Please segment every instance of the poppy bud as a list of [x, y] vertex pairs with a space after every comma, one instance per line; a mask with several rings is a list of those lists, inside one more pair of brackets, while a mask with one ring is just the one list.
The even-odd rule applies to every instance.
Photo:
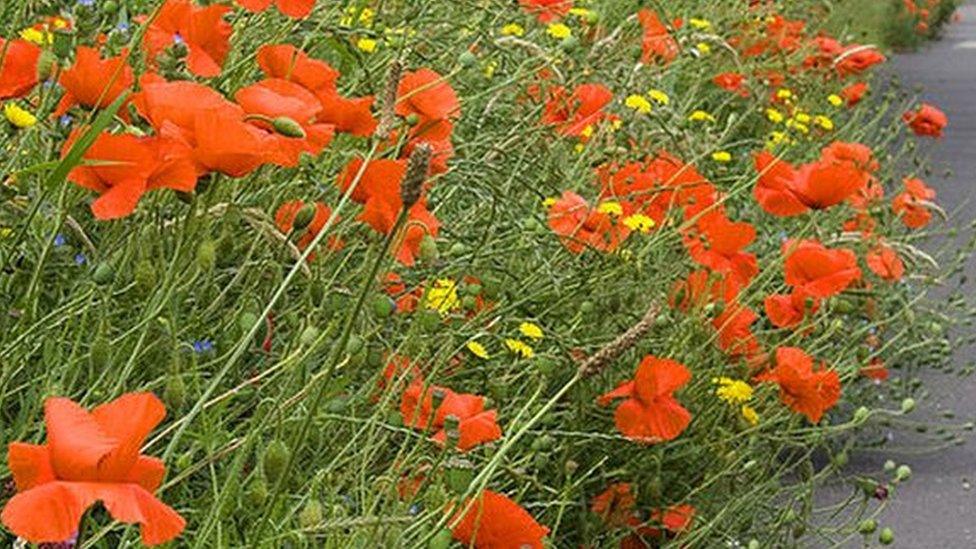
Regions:
[[93, 282], [100, 286], [104, 286], [110, 284], [114, 278], [114, 270], [110, 264], [106, 263], [99, 263], [94, 270], [92, 277]]
[[565, 462], [564, 467], [564, 471], [569, 475], [573, 474], [579, 467], [579, 463], [575, 461], [570, 459]]
[[436, 241], [429, 235], [424, 235], [420, 243], [419, 250], [419, 256], [422, 261], [426, 263], [430, 263], [436, 261], [439, 255]]
[[251, 508], [258, 508], [264, 505], [269, 495], [267, 483], [262, 476], [256, 476], [250, 484], [245, 494], [246, 502]]
[[355, 354], [362, 350], [365, 346], [365, 342], [362, 337], [357, 335], [353, 335], [348, 338], [346, 343], [346, 347], [345, 352], [351, 355]]
[[459, 56], [458, 60], [460, 65], [464, 67], [468, 67], [472, 66], [477, 63], [477, 58], [475, 54], [470, 51], [465, 51]]
[[290, 117], [282, 116], [272, 119], [272, 126], [275, 131], [283, 136], [292, 138], [303, 139], [307, 137], [307, 134], [300, 124]]
[[534, 440], [531, 445], [532, 450], [537, 451], [543, 451], [551, 449], [555, 443], [555, 439], [549, 435], [542, 435]]
[[747, 549], [760, 549], [761, 545], [759, 541], [755, 539], [751, 539], [747, 545]]
[[348, 406], [348, 399], [342, 396], [338, 396], [331, 399], [326, 403], [325, 408], [327, 412], [335, 414], [339, 414], [343, 413], [347, 410]]
[[208, 239], [201, 242], [197, 249], [197, 254], [196, 256], [197, 264], [201, 271], [205, 272], [209, 272], [213, 270], [216, 264], [216, 246], [214, 242]]
[[466, 295], [461, 299], [462, 308], [467, 311], [474, 311], [477, 307], [477, 300], [474, 296]]
[[186, 390], [184, 381], [180, 375], [176, 374], [170, 374], [167, 378], [163, 394], [163, 399], [169, 409], [174, 410], [181, 409], [184, 403]]
[[849, 461], [849, 457], [846, 451], [842, 451], [833, 456], [833, 462], [836, 468], [842, 468], [847, 465]]
[[432, 537], [428, 543], [428, 549], [449, 549], [452, 542], [452, 534], [451, 530], [445, 528], [440, 530]]
[[290, 451], [286, 443], [280, 439], [276, 439], [267, 446], [263, 458], [263, 467], [265, 475], [269, 481], [276, 483], [285, 471], [285, 468], [290, 458]]
[[311, 529], [321, 524], [324, 517], [322, 505], [317, 499], [311, 499], [302, 510], [299, 515], [299, 523], [303, 529]]
[[371, 303], [371, 307], [374, 314], [377, 318], [385, 319], [391, 316], [394, 312], [396, 308], [396, 304], [389, 296], [381, 294], [376, 294]]
[[912, 473], [911, 468], [907, 465], [901, 465], [896, 469], [895, 474], [895, 480], [900, 482], [907, 480], [911, 477]]
[[119, 7], [117, 2], [113, 0], [107, 0], [102, 4], [101, 9], [104, 14], [110, 15], [114, 14], [118, 11], [118, 7]]
[[149, 295], [156, 287], [157, 281], [156, 270], [152, 262], [147, 259], [142, 259], [137, 262], [134, 271], [134, 282], [137, 293], [143, 296]]
[[891, 528], [886, 527], [882, 529], [879, 535], [879, 542], [883, 545], [891, 545], [894, 541], [894, 534]]
[[858, 423], [865, 421], [870, 415], [870, 410], [866, 407], [862, 406], [855, 410], [853, 417], [853, 420]]
[[858, 527], [858, 532], [863, 535], [867, 535], [871, 534], [875, 532], [877, 528], [877, 521], [873, 519], [866, 519], [861, 521]]
[[901, 412], [907, 414], [914, 410], [916, 405], [916, 401], [911, 398], [905, 398], [901, 404]]
[[410, 126], [415, 126], [420, 123], [420, 116], [415, 113], [411, 113], [405, 118], [405, 122]]
[[452, 414], [448, 414], [444, 419], [444, 423], [443, 428], [446, 435], [445, 447], [454, 448], [457, 446], [460, 436], [459, 425], [460, 421], [458, 417]]
[[409, 158], [408, 163], [401, 187], [401, 198], [404, 210], [409, 210], [420, 198], [423, 188], [423, 184], [427, 177], [433, 149], [428, 143], [421, 143], [414, 148]]
[[449, 490], [459, 494], [465, 493], [470, 483], [474, 476], [474, 472], [466, 462], [449, 466], [445, 470], [444, 477], [445, 483]]
[[105, 335], [100, 333], [95, 338], [91, 345], [89, 353], [89, 362], [93, 370], [97, 371], [101, 371], [110, 366], [111, 360], [111, 346], [109, 340]]
[[246, 332], [250, 330], [257, 321], [258, 317], [256, 313], [250, 312], [244, 312], [238, 319], [238, 327], [242, 332]]
[[72, 35], [66, 31], [56, 30], [50, 34], [53, 36], [52, 49], [57, 56], [63, 59], [68, 57], [74, 49]]
[[292, 225], [294, 231], [299, 231], [305, 229], [314, 219], [316, 212], [316, 205], [313, 203], [305, 203], [296, 213]]
[[481, 284], [475, 283], [470, 283], [465, 286], [464, 291], [468, 296], [476, 297], [481, 294], [483, 288], [482, 288]]
[[310, 347], [315, 344], [318, 339], [320, 334], [320, 330], [313, 326], [307, 326], [302, 332], [299, 339], [300, 343], [303, 347]]
[[43, 82], [49, 79], [53, 73], [57, 63], [57, 57], [49, 50], [44, 49], [41, 53], [37, 62], [37, 70], [38, 80]]

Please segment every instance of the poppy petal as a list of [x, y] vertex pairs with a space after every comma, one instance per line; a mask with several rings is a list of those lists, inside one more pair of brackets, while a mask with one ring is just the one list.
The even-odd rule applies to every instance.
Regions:
[[55, 475], [51, 465], [49, 449], [45, 446], [18, 442], [9, 444], [8, 451], [8, 465], [19, 492], [25, 491], [39, 485], [54, 481]]

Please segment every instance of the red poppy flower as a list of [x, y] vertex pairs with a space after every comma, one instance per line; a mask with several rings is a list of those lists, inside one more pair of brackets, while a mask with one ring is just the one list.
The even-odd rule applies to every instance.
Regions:
[[781, 347], [776, 350], [776, 367], [756, 377], [758, 381], [777, 383], [780, 387], [780, 399], [792, 410], [805, 416], [814, 424], [818, 423], [825, 412], [834, 406], [839, 399], [841, 392], [840, 378], [836, 371], [828, 369], [822, 361], [815, 369], [813, 359], [802, 350], [794, 347]]
[[928, 187], [922, 179], [912, 178], [904, 179], [905, 190], [893, 198], [892, 208], [906, 226], [913, 229], [917, 229], [925, 226], [931, 221], [932, 213], [927, 204], [932, 202], [936, 196], [936, 191]]
[[[114, 135], [106, 132], [99, 135], [83, 156], [83, 160], [106, 163], [102, 165], [80, 165], [70, 171], [67, 180], [101, 194], [92, 204], [91, 209], [96, 218], [103, 220], [113, 219], [126, 216], [133, 212], [141, 196], [147, 191], [160, 188], [167, 188], [184, 192], [192, 192], [196, 186], [197, 174], [188, 148], [178, 140], [161, 137], [138, 137], [131, 134]], [[65, 155], [80, 135], [81, 130], [75, 130], [62, 149]]]
[[402, 264], [406, 266], [413, 266], [419, 256], [421, 243], [426, 236], [435, 237], [439, 234], [440, 222], [427, 208], [426, 199], [424, 197], [414, 205], [408, 213], [407, 223], [402, 237], [402, 241], [399, 249], [395, 251], [395, 257]]
[[631, 483], [613, 483], [603, 492], [592, 499], [590, 508], [593, 513], [599, 516], [607, 526], [615, 527], [626, 525], [633, 515], [636, 504], [636, 499], [632, 492]]
[[691, 258], [696, 262], [716, 272], [733, 275], [739, 282], [746, 283], [759, 272], [755, 254], [742, 251], [755, 240], [756, 234], [754, 226], [747, 222], [734, 222], [728, 219], [722, 211], [715, 211], [700, 218], [694, 227], [685, 233], [683, 240]]
[[924, 102], [915, 112], [911, 111], [904, 113], [903, 119], [909, 126], [916, 135], [938, 138], [942, 137], [943, 129], [948, 125], [948, 119], [944, 112], [937, 108]]
[[840, 95], [848, 107], [852, 107], [858, 104], [869, 90], [869, 85], [864, 82], [859, 82], [847, 86], [841, 90]]
[[749, 92], [745, 85], [746, 81], [746, 77], [740, 73], [730, 72], [726, 72], [715, 76], [712, 81], [716, 85], [723, 89], [737, 94], [743, 97], [749, 97]]
[[735, 277], [714, 273], [704, 269], [691, 272], [686, 279], [677, 281], [673, 286], [669, 298], [669, 303], [671, 307], [687, 312], [688, 310], [701, 308], [710, 303], [734, 303], [741, 289], [741, 285]]
[[[497, 412], [493, 410], [484, 410], [484, 398], [478, 395], [457, 393], [447, 388], [435, 386], [426, 386], [422, 380], [416, 378], [405, 391], [402, 397], [400, 407], [401, 416], [405, 425], [421, 430], [432, 429], [436, 431], [432, 439], [440, 444], [444, 444], [448, 438], [445, 428], [448, 416], [452, 416], [457, 422], [458, 433], [457, 448], [462, 451], [467, 451], [475, 447], [501, 438], [502, 432], [497, 423]], [[435, 411], [433, 403], [436, 395], [442, 400]]]
[[[315, 0], [274, 0], [275, 5], [281, 13], [289, 17], [298, 19], [306, 17], [310, 14], [315, 4]], [[247, 10], [253, 12], [262, 12], [269, 8], [273, 0], [236, 0], [238, 4]]]
[[460, 104], [456, 93], [445, 78], [433, 70], [427, 68], [423, 68], [416, 71], [404, 74], [399, 84], [397, 92], [397, 100], [395, 112], [399, 115], [405, 117], [412, 115], [418, 116], [422, 124], [440, 120], [445, 120], [457, 116], [460, 111]]
[[836, 143], [824, 149], [818, 161], [797, 167], [776, 158], [766, 150], [758, 153], [755, 158], [756, 169], [760, 174], [757, 184], [753, 191], [754, 197], [763, 209], [773, 215], [785, 217], [803, 214], [810, 209], [823, 209], [843, 202], [867, 185], [871, 175], [870, 171], [874, 165], [870, 158], [870, 150], [859, 144]]
[[625, 399], [615, 410], [615, 423], [619, 431], [629, 439], [640, 442], [650, 444], [671, 440], [680, 435], [690, 423], [692, 415], [674, 398], [673, 393], [688, 383], [691, 378], [691, 372], [682, 364], [670, 359], [663, 359], [648, 355], [639, 364], [634, 379], [624, 382], [615, 389], [599, 397], [598, 402], [603, 407], [617, 399]]
[[565, 136], [580, 136], [595, 129], [595, 127], [606, 115], [603, 110], [613, 100], [613, 93], [606, 87], [601, 84], [583, 84], [576, 87], [571, 94], [567, 95], [566, 89], [560, 86], [550, 88], [549, 97], [544, 108], [541, 122], [546, 125], [554, 125], [558, 133]]
[[820, 300], [812, 296], [806, 294], [801, 290], [796, 290], [789, 294], [774, 294], [766, 297], [764, 301], [765, 312], [773, 325], [779, 328], [790, 328], [799, 324], [807, 317], [816, 313], [820, 305]]
[[143, 47], [151, 60], [155, 60], [159, 55], [176, 43], [183, 43], [188, 49], [186, 65], [190, 72], [200, 77], [214, 77], [220, 74], [222, 65], [230, 49], [229, 39], [232, 32], [231, 26], [222, 17], [232, 9], [228, 6], [216, 5], [197, 7], [189, 0], [166, 0], [156, 17], [150, 24], [143, 40]]
[[629, 230], [621, 223], [616, 222], [609, 214], [592, 209], [582, 197], [570, 191], [564, 191], [561, 197], [549, 208], [548, 223], [551, 229], [570, 252], [578, 254], [588, 247], [604, 252], [613, 251], [629, 235]]
[[643, 31], [642, 38], [642, 55], [641, 62], [645, 64], [656, 62], [666, 65], [675, 59], [679, 53], [679, 46], [677, 42], [670, 34], [667, 28], [661, 21], [657, 13], [646, 8], [641, 8], [636, 15]]
[[[309, 246], [318, 234], [324, 227], [332, 213], [331, 209], [325, 204], [321, 202], [315, 202], [315, 211], [312, 219], [302, 231], [296, 242], [296, 246], [302, 251]], [[290, 234], [294, 229], [294, 221], [298, 213], [306, 204], [301, 200], [292, 200], [282, 204], [275, 213], [275, 224], [281, 233]], [[342, 248], [343, 243], [337, 236], [330, 236], [328, 240], [328, 247], [333, 250]], [[312, 261], [315, 257], [314, 253], [308, 256], [307, 260]]]
[[828, 249], [816, 240], [790, 240], [783, 245], [785, 279], [786, 283], [795, 289], [815, 298], [827, 298], [841, 293], [852, 283], [861, 278], [861, 272], [857, 264], [856, 255], [849, 249]]
[[39, 80], [38, 63], [42, 50], [34, 44], [22, 39], [7, 41], [0, 37], [0, 100], [4, 99], [24, 96], [32, 90]]
[[835, 61], [835, 66], [837, 71], [841, 76], [845, 76], [863, 73], [863, 72], [876, 65], [886, 61], [886, 57], [875, 48], [870, 46], [852, 45], [844, 49]]
[[391, 272], [387, 273], [385, 282], [383, 286], [383, 291], [395, 301], [397, 311], [406, 313], [415, 311], [423, 295], [423, 288], [419, 286], [409, 291], [406, 285], [396, 273]]
[[904, 263], [896, 252], [890, 247], [882, 243], [867, 253], [866, 258], [866, 262], [871, 271], [884, 280], [895, 281], [899, 280], [904, 276], [905, 268]]
[[533, 15], [542, 23], [548, 23], [558, 19], [566, 15], [573, 6], [573, 0], [518, 0], [524, 10]]
[[693, 522], [696, 510], [691, 504], [677, 504], [664, 509], [655, 509], [651, 511], [649, 523], [640, 523], [638, 519], [632, 517], [630, 525], [635, 529], [633, 534], [621, 541], [620, 549], [644, 549], [649, 546], [646, 540], [659, 540], [666, 537], [675, 537], [690, 530]]
[[867, 378], [877, 382], [882, 382], [887, 380], [890, 374], [881, 358], [876, 357], [871, 359], [868, 365], [861, 368], [860, 370], [860, 374]]
[[762, 354], [762, 350], [757, 339], [751, 330], [751, 325], [758, 319], [758, 315], [750, 308], [739, 303], [727, 303], [725, 308], [711, 322], [718, 335], [717, 343], [719, 348], [732, 357], [744, 357], [751, 360], [757, 358]]
[[[54, 112], [55, 117], [62, 115], [75, 105], [80, 105], [87, 108], [104, 108], [109, 106], [126, 90], [132, 87], [134, 80], [132, 69], [126, 64], [127, 54], [125, 50], [118, 56], [102, 60], [97, 49], [82, 46], [77, 49], [75, 63], [61, 74], [60, 83], [65, 89], [65, 93]], [[127, 113], [124, 108], [118, 112], [124, 117]]]
[[3, 524], [18, 536], [34, 543], [58, 543], [69, 539], [77, 533], [82, 516], [89, 507], [100, 501], [112, 517], [120, 522], [140, 524], [143, 544], [157, 545], [175, 538], [186, 527], [183, 518], [153, 495], [160, 485], [165, 474], [165, 466], [159, 459], [141, 455], [139, 451], [149, 433], [165, 416], [164, 405], [150, 393], [130, 393], [89, 412], [67, 398], [48, 398], [44, 405], [47, 445], [37, 445], [18, 442], [9, 444], [8, 463], [19, 493], [8, 501], [2, 513]]
[[[241, 89], [235, 94], [235, 100], [243, 109], [250, 123], [268, 132], [267, 137], [268, 145], [271, 149], [269, 158], [274, 164], [284, 167], [294, 167], [298, 165], [302, 152], [317, 156], [329, 144], [334, 134], [334, 128], [330, 125], [316, 122], [316, 118], [322, 109], [322, 105], [312, 93], [300, 85], [286, 80], [271, 78]], [[294, 130], [300, 129], [302, 135], [285, 135], [275, 125], [282, 120], [291, 125], [297, 125]]]

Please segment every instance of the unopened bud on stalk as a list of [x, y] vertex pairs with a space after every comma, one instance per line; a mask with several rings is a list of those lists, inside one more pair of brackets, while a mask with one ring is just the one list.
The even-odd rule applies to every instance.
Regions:
[[309, 529], [316, 527], [322, 523], [324, 516], [322, 505], [317, 499], [311, 499], [302, 510], [299, 515], [299, 523], [302, 528]]
[[447, 415], [444, 420], [444, 430], [446, 435], [445, 446], [449, 448], [453, 448], [457, 447], [460, 437], [460, 432], [459, 425], [460, 421], [458, 417], [454, 415]]
[[57, 57], [49, 50], [46, 49], [41, 52], [36, 65], [37, 69], [38, 80], [43, 82], [49, 79], [53, 75], [57, 62]]
[[302, 139], [306, 138], [307, 134], [300, 124], [290, 117], [282, 116], [272, 119], [272, 126], [276, 132], [286, 137]]
[[858, 529], [859, 533], [866, 535], [872, 534], [876, 531], [877, 527], [877, 521], [873, 519], [865, 519], [859, 524]]
[[911, 398], [905, 398], [901, 404], [901, 412], [907, 414], [914, 410], [916, 406], [916, 401]]
[[296, 213], [292, 225], [294, 230], [297, 231], [305, 229], [313, 221], [316, 211], [316, 207], [314, 203], [305, 203]]
[[911, 468], [907, 465], [901, 465], [896, 469], [895, 474], [895, 480], [900, 482], [907, 480], [911, 477], [912, 473]]
[[284, 473], [285, 467], [290, 457], [290, 451], [286, 443], [280, 439], [276, 439], [269, 444], [264, 453], [263, 466], [265, 475], [270, 482], [277, 482], [280, 476]]
[[887, 527], [882, 529], [879, 535], [879, 542], [883, 545], [891, 545], [894, 541], [894, 534], [892, 529]]
[[426, 180], [433, 150], [429, 144], [425, 143], [421, 143], [415, 147], [409, 159], [407, 169], [401, 187], [401, 198], [404, 209], [409, 209], [419, 201], [422, 192], [423, 184]]

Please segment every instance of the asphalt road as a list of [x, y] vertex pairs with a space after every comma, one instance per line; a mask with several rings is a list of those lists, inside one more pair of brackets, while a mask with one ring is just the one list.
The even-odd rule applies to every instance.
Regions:
[[[953, 173], [951, 178], [933, 177], [928, 181], [938, 192], [938, 202], [948, 210], [957, 210], [953, 222], [962, 227], [976, 219], [976, 0], [970, 0], [960, 10], [961, 20], [948, 27], [943, 39], [932, 43], [915, 53], [897, 55], [891, 61], [890, 69], [898, 75], [906, 86], [922, 86], [921, 98], [945, 111], [951, 121], [942, 140], [924, 144], [938, 171], [948, 167]], [[892, 458], [913, 468], [913, 479], [903, 485], [880, 517], [880, 524], [894, 528], [896, 541], [892, 547], [916, 549], [961, 549], [976, 548], [976, 465], [976, 441], [970, 436], [967, 444], [929, 455], [872, 454], [855, 456], [851, 465], [853, 469], [878, 474], [885, 459]], [[924, 381], [931, 394], [919, 407], [921, 417], [938, 418], [946, 409], [955, 412], [957, 421], [976, 421], [976, 376], [960, 377], [933, 372]], [[955, 361], [959, 367], [976, 359], [976, 348], [955, 349]], [[966, 270], [970, 279], [976, 279], [976, 262], [971, 260]], [[894, 436], [904, 441], [911, 437], [895, 432]], [[872, 538], [873, 546], [878, 547], [876, 538]], [[862, 547], [859, 540], [853, 547]]]

